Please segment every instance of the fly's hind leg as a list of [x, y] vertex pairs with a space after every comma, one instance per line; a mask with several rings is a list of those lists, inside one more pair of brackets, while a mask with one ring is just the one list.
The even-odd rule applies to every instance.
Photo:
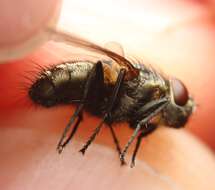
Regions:
[[[78, 116], [79, 119], [80, 115], [81, 113], [82, 115], [82, 109], [83, 111], [84, 104], [80, 104], [75, 111], [73, 115], [70, 119], [70, 120], [64, 130], [59, 142], [57, 146], [57, 150], [59, 154], [62, 153], [62, 152], [64, 148], [69, 142], [72, 138], [73, 137], [68, 137], [64, 142], [64, 140], [67, 136], [67, 134], [69, 131], [72, 125], [75, 121]], [[72, 136], [74, 135], [77, 130], [80, 123], [78, 120], [76, 124], [75, 125], [75, 126], [72, 131], [71, 134], [73, 134]]]
[[[104, 84], [103, 67], [101, 62], [99, 60], [93, 67], [88, 76], [85, 86], [82, 99], [81, 98], [80, 103], [73, 114], [64, 130], [57, 147], [58, 152], [61, 153], [63, 149], [70, 141], [74, 135], [77, 130], [80, 123], [82, 119], [82, 113], [85, 105], [91, 93], [96, 90], [96, 92], [99, 94], [96, 96], [102, 96]], [[77, 118], [77, 121], [70, 135], [67, 138], [67, 135], [72, 125], [76, 120]], [[66, 141], [65, 139], [66, 137]]]
[[61, 153], [66, 145], [68, 144], [73, 137], [77, 130], [79, 125], [82, 120], [82, 114], [80, 114], [77, 116], [78, 118], [69, 136], [68, 137], [61, 145], [58, 149], [58, 152]]

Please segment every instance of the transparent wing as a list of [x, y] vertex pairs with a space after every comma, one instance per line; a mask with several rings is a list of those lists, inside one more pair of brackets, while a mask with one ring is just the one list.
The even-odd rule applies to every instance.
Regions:
[[128, 72], [127, 72], [126, 76], [126, 80], [128, 80], [134, 78], [138, 75], [138, 69], [135, 68], [131, 63], [131, 62], [124, 57], [112, 51], [95, 44], [79, 37], [61, 30], [54, 29], [50, 28], [49, 27], [47, 31], [51, 33], [52, 37], [53, 40], [56, 41], [64, 42], [71, 45], [85, 49], [105, 55], [111, 58], [115, 61], [121, 66], [126, 68]]

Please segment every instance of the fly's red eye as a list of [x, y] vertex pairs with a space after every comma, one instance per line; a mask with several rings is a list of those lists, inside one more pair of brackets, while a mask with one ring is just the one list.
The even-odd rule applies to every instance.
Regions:
[[173, 78], [171, 82], [172, 82], [172, 87], [174, 99], [175, 103], [180, 106], [184, 106], [187, 102], [189, 98], [188, 91], [184, 84], [179, 80], [175, 78]]

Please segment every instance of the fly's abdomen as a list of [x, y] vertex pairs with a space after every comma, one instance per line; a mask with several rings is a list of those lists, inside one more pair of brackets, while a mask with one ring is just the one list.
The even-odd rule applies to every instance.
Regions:
[[88, 75], [93, 66], [93, 63], [87, 62], [76, 62], [72, 63], [64, 63], [51, 68], [46, 70], [41, 73], [29, 90], [29, 95], [32, 100], [36, 103], [48, 107], [58, 104], [65, 104], [73, 101], [80, 100], [82, 97], [84, 86]]

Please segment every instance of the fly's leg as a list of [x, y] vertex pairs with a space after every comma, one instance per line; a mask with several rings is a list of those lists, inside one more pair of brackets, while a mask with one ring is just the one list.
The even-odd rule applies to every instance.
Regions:
[[77, 130], [79, 125], [82, 120], [82, 114], [80, 114], [77, 116], [78, 118], [74, 126], [72, 131], [71, 132], [69, 136], [65, 141], [63, 144], [62, 143], [59, 149], [58, 147], [58, 152], [61, 153], [66, 145], [68, 144], [73, 137]]
[[[111, 132], [112, 138], [113, 136], [114, 143], [116, 147], [117, 153], [118, 151], [119, 157], [121, 154], [121, 148], [119, 144], [119, 142], [114, 131], [113, 127], [110, 125], [109, 124], [109, 128]], [[123, 165], [126, 163], [121, 163]]]
[[[76, 109], [74, 113], [70, 119], [67, 125], [64, 130], [57, 147], [58, 152], [61, 153], [63, 149], [69, 142], [72, 138], [77, 130], [80, 123], [81, 122], [82, 114], [84, 107], [89, 97], [90, 92], [95, 89], [95, 82], [98, 89], [99, 87], [103, 90], [99, 90], [98, 92], [103, 92], [104, 81], [103, 72], [103, 67], [101, 62], [99, 60], [93, 67], [88, 76], [85, 86], [83, 96], [78, 107]], [[66, 140], [64, 140], [66, 137], [72, 125], [75, 121], [78, 118], [77, 122], [74, 127], [74, 128], [69, 136]]]
[[115, 84], [114, 88], [113, 93], [108, 104], [107, 110], [102, 120], [99, 124], [95, 129], [91, 136], [90, 136], [88, 140], [84, 145], [82, 149], [79, 151], [83, 154], [84, 154], [88, 147], [92, 142], [95, 138], [97, 134], [98, 134], [104, 123], [105, 122], [109, 119], [111, 118], [111, 112], [114, 106], [119, 94], [120, 88], [122, 84], [123, 80], [125, 76], [126, 71], [125, 69], [121, 69], [117, 78], [116, 84]]
[[153, 132], [157, 127], [156, 125], [150, 124], [146, 124], [142, 130], [141, 131], [137, 138], [137, 140], [134, 151], [132, 155], [131, 165], [130, 166], [131, 168], [135, 166], [135, 159], [139, 149], [141, 142], [143, 137], [145, 137]]
[[[62, 153], [63, 150], [66, 145], [67, 144], [69, 143], [68, 139], [70, 138], [67, 138], [64, 143], [64, 139], [66, 138], [67, 134], [69, 131], [72, 125], [75, 121], [78, 116], [79, 118], [81, 113], [82, 115], [82, 111], [84, 107], [84, 104], [83, 103], [79, 105], [75, 111], [73, 115], [70, 119], [70, 120], [67, 125], [63, 132], [63, 133], [57, 146], [57, 149], [58, 153]], [[75, 126], [72, 132], [73, 134], [74, 132], [73, 136], [77, 130], [78, 126], [80, 122], [77, 122], [77, 126], [75, 123]], [[71, 138], [70, 139], [71, 141]]]
[[168, 103], [168, 99], [167, 98], [163, 98], [159, 100], [155, 100], [146, 104], [147, 105], [143, 106], [139, 112], [142, 112], [145, 116], [137, 125], [137, 126], [134, 131], [132, 135], [125, 146], [125, 147], [122, 152], [120, 156], [120, 159], [122, 163], [126, 161], [124, 161], [125, 154], [126, 154], [128, 149], [135, 138], [138, 136], [139, 132], [145, 124], [149, 122], [150, 120], [151, 119], [158, 114], [165, 108]]
[[93, 132], [93, 133], [89, 138], [88, 140], [84, 145], [79, 151], [84, 155], [86, 150], [87, 150], [88, 147], [92, 142], [95, 138], [96, 136], [99, 132], [102, 126], [105, 121], [106, 117], [104, 118], [103, 119], [101, 123], [100, 121], [100, 123]]

